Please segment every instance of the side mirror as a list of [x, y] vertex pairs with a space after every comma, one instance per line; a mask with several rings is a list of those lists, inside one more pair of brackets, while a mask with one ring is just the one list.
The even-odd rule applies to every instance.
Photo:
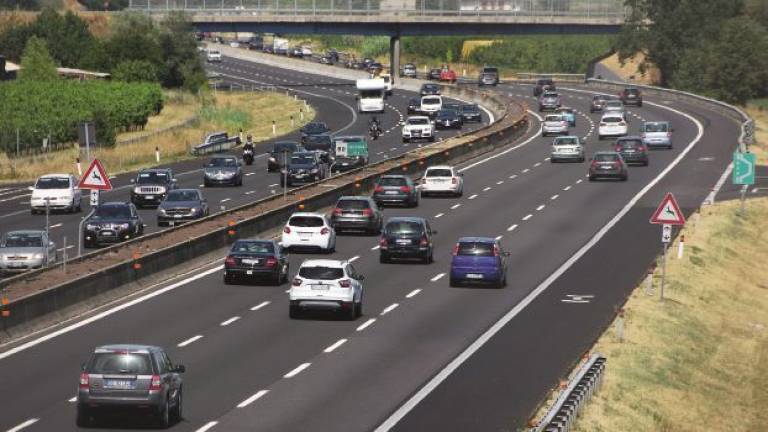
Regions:
[[186, 369], [184, 365], [176, 365], [172, 370], [172, 372], [177, 373], [185, 373], [186, 371]]
[[432, 229], [431, 234], [435, 235], [439, 233], [438, 232], [437, 230], [433, 230]]
[[130, 179], [130, 183], [132, 184], [136, 182], [136, 180], [134, 179]]
[[359, 275], [358, 274], [357, 279], [361, 281], [364, 280], [365, 280], [365, 276], [361, 275]]
[[173, 178], [172, 181], [172, 183], [176, 183], [179, 181], [175, 178]]
[[461, 177], [464, 177], [464, 173], [462, 172], [463, 173], [459, 173], [457, 174]]
[[33, 191], [34, 191], [34, 186], [30, 186], [29, 185], [28, 190]]

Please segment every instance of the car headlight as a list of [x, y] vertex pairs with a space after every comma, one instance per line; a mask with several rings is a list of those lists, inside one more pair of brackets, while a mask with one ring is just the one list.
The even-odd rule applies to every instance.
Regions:
[[44, 254], [42, 253], [37, 253], [33, 255], [33, 259], [42, 259], [44, 258]]
[[318, 173], [319, 171], [320, 170], [316, 168], [312, 168], [314, 169], [311, 169], [311, 173]]
[[133, 192], [137, 194], [140, 193], [140, 186], [139, 188], [138, 186], [134, 188], [133, 191]]
[[269, 160], [269, 161], [274, 162], [276, 162], [276, 158], [275, 157], [271, 157], [270, 155]]
[[224, 172], [223, 175], [225, 177], [234, 177], [235, 175], [235, 173], [233, 172]]
[[86, 229], [89, 230], [96, 230], [98, 229], [98, 225], [92, 224], [88, 223], [90, 224], [86, 224]]
[[162, 215], [165, 215], [166, 214], [166, 210], [164, 208], [160, 208], [159, 206], [158, 211], [158, 213]]
[[121, 223], [123, 224], [119, 224], [119, 228], [125, 230], [129, 228], [130, 227], [129, 223]]
[[200, 213], [202, 212], [202, 208], [198, 207], [194, 207], [191, 209], [192, 213], [197, 214], [195, 213]]

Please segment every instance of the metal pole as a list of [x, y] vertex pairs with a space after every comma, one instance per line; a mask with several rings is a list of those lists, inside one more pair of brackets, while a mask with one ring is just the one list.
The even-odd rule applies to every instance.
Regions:
[[85, 125], [85, 132], [86, 152], [86, 159], [90, 165], [91, 160], [90, 157], [90, 144], [89, 129], [89, 125], [87, 122]]
[[95, 211], [95, 207], [94, 206], [86, 216], [82, 218], [79, 224], [78, 245], [78, 257], [82, 255], [83, 228], [83, 226], [86, 220], [87, 220], [92, 216]]
[[67, 239], [65, 235], [63, 238], [63, 255], [62, 260], [63, 258], [62, 264], [62, 268], [64, 273], [66, 273], [67, 252]]
[[749, 186], [745, 184], [744, 186], [743, 184], [740, 194], [740, 203], [739, 216], [744, 216], [745, 210], [745, 202], [746, 194], [748, 187]]
[[[45, 229], [47, 241], [50, 241], [50, 225], [49, 221], [50, 209], [49, 205], [50, 201], [50, 197], [46, 197], [45, 199], [46, 207]], [[46, 267], [47, 265], [47, 258], [46, 259]], [[47, 257], [47, 253], [46, 256]]]
[[663, 302], [664, 300], [664, 296], [665, 278], [666, 272], [667, 250], [667, 244], [663, 244], [662, 267], [661, 281], [660, 288], [660, 301]]
[[283, 197], [284, 201], [287, 200], [287, 175], [288, 171], [287, 160], [287, 156], [288, 152], [287, 151], [283, 151], [283, 163], [284, 161], [283, 168]]

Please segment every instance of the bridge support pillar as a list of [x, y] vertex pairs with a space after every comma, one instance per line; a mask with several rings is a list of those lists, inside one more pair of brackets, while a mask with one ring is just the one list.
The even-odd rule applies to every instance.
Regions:
[[399, 78], [400, 58], [400, 35], [395, 35], [390, 38], [390, 73], [393, 84], [398, 76]]

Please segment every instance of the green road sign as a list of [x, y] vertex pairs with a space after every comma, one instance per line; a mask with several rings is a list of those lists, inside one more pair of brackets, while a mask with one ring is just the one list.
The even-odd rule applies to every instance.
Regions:
[[733, 171], [732, 180], [733, 184], [738, 185], [753, 185], [755, 182], [755, 169], [756, 159], [755, 154], [747, 153], [734, 152], [733, 157], [733, 163], [734, 167]]

